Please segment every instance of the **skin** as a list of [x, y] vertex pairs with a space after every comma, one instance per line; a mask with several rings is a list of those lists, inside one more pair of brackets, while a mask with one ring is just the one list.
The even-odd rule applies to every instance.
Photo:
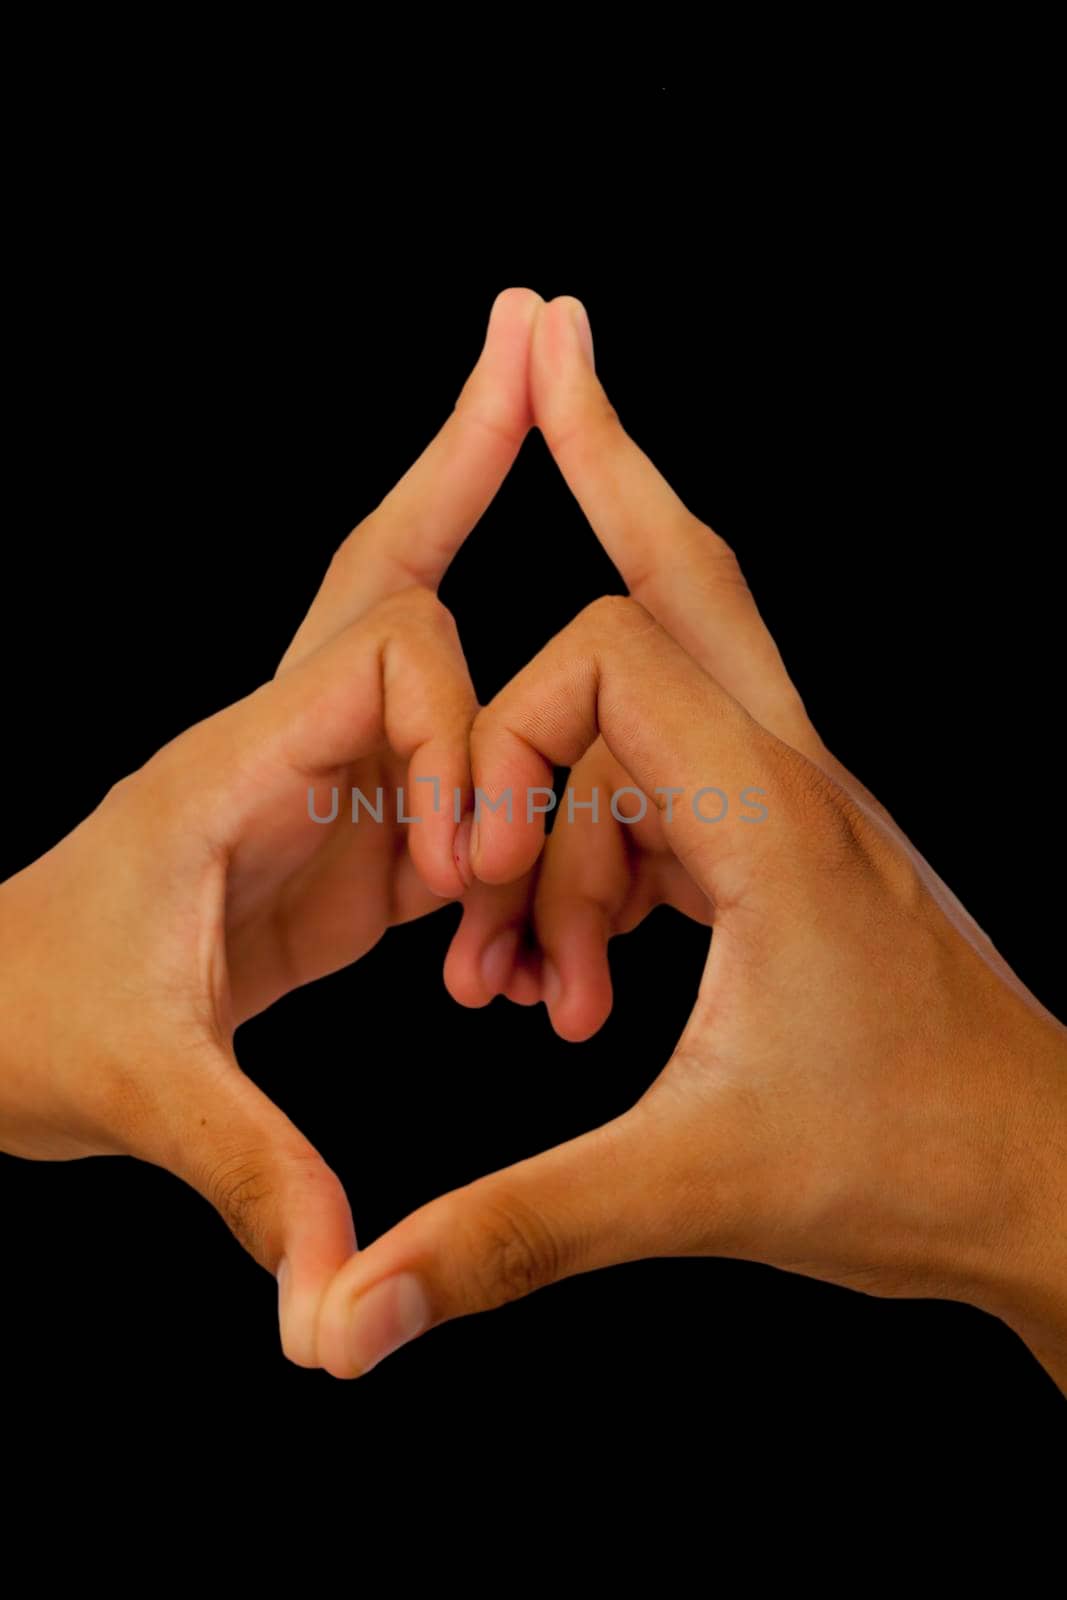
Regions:
[[[166, 746], [57, 847], [0, 888], [0, 966], [5, 1034], [0, 1070], [0, 1148], [40, 1160], [125, 1152], [170, 1168], [208, 1197], [253, 1256], [278, 1276], [282, 1346], [292, 1360], [351, 1377], [437, 1321], [500, 1303], [570, 1273], [647, 1254], [739, 1254], [878, 1293], [956, 1295], [1007, 1318], [1062, 1384], [1067, 1376], [1067, 1073], [1064, 1030], [1034, 1000], [874, 800], [824, 751], [725, 546], [688, 513], [620, 427], [593, 373], [589, 329], [579, 303], [510, 290], [494, 306], [484, 352], [444, 429], [387, 499], [343, 545], [273, 681]], [[467, 1004], [544, 998], [563, 1037], [585, 1038], [608, 1014], [607, 941], [665, 899], [714, 927], [710, 957], [691, 1020], [670, 1064], [626, 1118], [431, 1204], [359, 1254], [341, 1185], [292, 1124], [238, 1069], [233, 1030], [289, 989], [357, 959], [391, 926], [463, 895], [465, 914], [446, 966], [449, 988]], [[453, 625], [435, 587], [535, 422], [635, 598], [601, 602], [564, 631], [488, 708], [478, 711]], [[550, 784], [552, 762], [572, 765], [575, 788], [638, 786], [654, 804], [639, 827], [558, 828], [544, 852], [541, 825], [434, 812], [422, 775], [463, 791]], [[404, 790], [411, 827], [317, 826], [306, 819], [307, 787]], [[684, 803], [701, 782], [766, 790], [766, 824], [707, 826]], [[655, 810], [657, 784], [680, 787], [670, 819]], [[529, 919], [545, 957], [514, 954]]]
[[[610, 1004], [605, 945], [662, 900], [698, 916], [715, 930], [694, 1010], [670, 1062], [631, 1112], [600, 1129], [430, 1203], [351, 1260], [328, 1290], [319, 1324], [319, 1357], [335, 1376], [358, 1376], [399, 1344], [446, 1319], [493, 1307], [567, 1275], [644, 1256], [713, 1254], [749, 1258], [879, 1295], [934, 1296], [967, 1300], [1006, 1319], [1063, 1388], [1067, 1385], [1067, 1031], [1037, 1002], [876, 800], [830, 754], [813, 728], [726, 545], [690, 514], [624, 431], [595, 377], [582, 307], [564, 298], [539, 314], [530, 354], [532, 412], [567, 480], [635, 596], [601, 600], [560, 635], [475, 719], [471, 737], [473, 780], [485, 790], [551, 784], [553, 764], [569, 766], [579, 795], [636, 785], [650, 803], [641, 825], [557, 826], [543, 851], [542, 821], [485, 812], [471, 844], [474, 875], [489, 884], [521, 883], [546, 958], [543, 991], [558, 1032], [579, 1039], [600, 1025]], [[688, 801], [712, 781], [732, 795], [755, 786], [766, 792], [767, 822], [700, 823]], [[678, 788], [669, 821], [659, 787]]]
[[[470, 801], [469, 730], [477, 705], [452, 619], [435, 595], [443, 571], [503, 480], [530, 426], [527, 374], [530, 333], [542, 301], [531, 291], [512, 288], [494, 302], [482, 354], [444, 427], [389, 495], [340, 547], [274, 678], [245, 699], [183, 733], [110, 791], [95, 812], [46, 855], [0, 886], [0, 1149], [26, 1158], [55, 1160], [102, 1154], [131, 1154], [170, 1169], [209, 1199], [253, 1257], [278, 1276], [282, 1348], [297, 1364], [316, 1365], [316, 1317], [325, 1286], [355, 1248], [350, 1208], [339, 1181], [290, 1121], [241, 1072], [232, 1047], [235, 1028], [289, 990], [356, 961], [393, 925], [426, 914], [468, 890], [470, 818], [456, 825], [449, 800], [454, 786]], [[383, 825], [351, 826], [348, 795], [355, 786], [372, 799], [379, 784], [387, 794]], [[326, 816], [333, 785], [341, 795], [337, 823], [323, 827], [308, 819], [308, 787]], [[400, 785], [414, 825], [398, 827], [392, 792]], [[421, 776], [438, 777], [446, 800], [437, 813]], [[472, 902], [500, 893], [475, 885]]]

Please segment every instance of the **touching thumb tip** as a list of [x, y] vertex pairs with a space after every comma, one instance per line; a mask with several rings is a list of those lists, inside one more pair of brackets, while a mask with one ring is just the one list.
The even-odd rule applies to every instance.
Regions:
[[384, 1359], [426, 1331], [431, 1321], [430, 1302], [421, 1280], [414, 1273], [401, 1273], [377, 1283], [353, 1301], [349, 1309], [344, 1348], [344, 1375], [361, 1376], [367, 1374]]
[[[457, 1317], [496, 1308], [579, 1272], [614, 1263], [633, 1255], [636, 1233], [616, 1181], [628, 1124], [622, 1119], [430, 1202], [346, 1262], [328, 1287], [319, 1316], [319, 1363], [335, 1376], [349, 1378], [369, 1371], [389, 1354], [431, 1328]], [[645, 1208], [635, 1194], [633, 1203], [642, 1214]]]

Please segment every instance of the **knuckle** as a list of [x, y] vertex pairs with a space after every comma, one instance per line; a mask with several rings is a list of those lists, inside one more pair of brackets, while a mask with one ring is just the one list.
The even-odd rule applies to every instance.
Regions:
[[707, 524], [695, 518], [695, 527], [700, 536], [707, 540], [712, 557], [716, 564], [716, 576], [719, 582], [732, 585], [747, 592], [749, 587], [742, 571], [738, 556], [732, 546], [720, 535]]
[[583, 623], [599, 633], [628, 636], [645, 630], [654, 623], [651, 614], [644, 606], [630, 596], [618, 595], [603, 595], [590, 604], [581, 615]]
[[205, 1174], [203, 1191], [240, 1243], [257, 1259], [263, 1258], [265, 1251], [265, 1209], [273, 1191], [261, 1153], [254, 1151], [232, 1154], [216, 1162]]
[[370, 518], [365, 518], [344, 537], [334, 549], [328, 564], [328, 572], [346, 574], [363, 541], [363, 536], [370, 522]]
[[615, 433], [621, 431], [623, 427], [619, 412], [603, 391], [599, 391], [592, 402], [592, 410], [591, 421], [604, 433]]
[[809, 860], [828, 871], [843, 871], [870, 864], [874, 853], [874, 827], [861, 806], [836, 780], [821, 767], [789, 747], [783, 747], [790, 765], [787, 786], [798, 824], [804, 829], [810, 842]]
[[383, 617], [390, 622], [409, 626], [413, 625], [440, 633], [451, 633], [456, 627], [450, 610], [440, 601], [435, 591], [421, 583], [414, 583], [394, 592], [380, 602]]
[[556, 1279], [560, 1274], [562, 1263], [561, 1250], [553, 1232], [544, 1219], [509, 1194], [496, 1195], [479, 1215], [473, 1257], [476, 1262], [476, 1287], [481, 1304], [496, 1305], [520, 1298]]
[[110, 809], [125, 809], [131, 805], [135, 805], [144, 787], [143, 767], [127, 774], [115, 780], [105, 794], [104, 799]]
[[424, 604], [424, 613], [427, 624], [444, 637], [458, 637], [458, 629], [452, 612], [431, 589], [423, 591], [430, 598]]

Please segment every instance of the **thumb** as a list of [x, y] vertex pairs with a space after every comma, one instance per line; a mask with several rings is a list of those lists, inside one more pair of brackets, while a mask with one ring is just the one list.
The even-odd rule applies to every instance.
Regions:
[[149, 1128], [130, 1143], [132, 1153], [174, 1172], [211, 1203], [245, 1249], [278, 1279], [281, 1340], [286, 1356], [300, 1366], [315, 1366], [317, 1320], [324, 1289], [356, 1247], [350, 1208], [342, 1184], [315, 1149], [276, 1105], [243, 1074], [233, 1056], [223, 1046], [207, 1045], [201, 1054], [191, 1077], [187, 1058], [155, 1079], [160, 1099], [153, 1109]]
[[445, 1320], [502, 1305], [570, 1275], [669, 1251], [668, 1227], [656, 1195], [664, 1187], [651, 1154], [641, 1103], [625, 1115], [578, 1138], [430, 1202], [352, 1258], [327, 1290], [320, 1316], [318, 1362], [336, 1377], [359, 1377], [400, 1346]]

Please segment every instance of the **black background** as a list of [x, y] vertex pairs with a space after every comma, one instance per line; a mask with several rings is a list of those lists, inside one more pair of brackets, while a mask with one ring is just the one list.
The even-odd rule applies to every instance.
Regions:
[[[53, 149], [19, 203], [7, 529], [4, 554], [5, 876], [51, 845], [164, 740], [270, 677], [338, 542], [395, 480], [445, 417], [480, 346], [492, 296], [509, 283], [582, 296], [591, 314], [599, 370], [625, 423], [691, 506], [731, 542], [817, 724], [837, 753], [885, 802], [1042, 1001], [1063, 1013], [1061, 942], [1045, 919], [1064, 882], [1056, 770], [1063, 658], [1054, 528], [1043, 499], [1050, 431], [1033, 380], [1044, 364], [1044, 206], [1022, 140], [1008, 158], [995, 105], [929, 123], [921, 140], [900, 108], [878, 126], [818, 117], [769, 134], [754, 119], [717, 126], [691, 94], [658, 83], [566, 131], [514, 147], [504, 108], [460, 128], [444, 119], [402, 154], [400, 111], [359, 124], [225, 118], [208, 137], [189, 103], [158, 125], [105, 106]], [[37, 1419], [224, 1431], [238, 1415], [267, 1418], [278, 1439], [358, 1438], [370, 1455], [396, 1436], [417, 1459], [535, 1444], [584, 1460], [624, 1435], [640, 1475], [675, 1452], [812, 1438], [862, 1469], [893, 1445], [946, 1464], [976, 1453], [993, 1482], [1063, 1417], [1061, 1398], [1021, 1344], [994, 1320], [961, 1305], [882, 1301], [738, 1262], [655, 1262], [606, 1271], [434, 1333], [354, 1385], [290, 1368], [277, 1348], [273, 1281], [245, 1257], [205, 1202], [165, 1173], [122, 1160], [33, 1165], [0, 1157], [4, 1251], [0, 1369]], [[242, 1061], [345, 1178], [364, 1243], [432, 1195], [594, 1125], [629, 1105], [667, 1058], [688, 1013], [707, 936], [664, 910], [612, 950], [617, 1006], [605, 1030], [581, 1047], [556, 1040], [542, 1010], [462, 1011], [445, 995], [440, 970], [457, 910], [396, 931], [354, 968], [288, 998], [237, 1036]], [[619, 583], [535, 436], [444, 583], [483, 700], [586, 602]]]

